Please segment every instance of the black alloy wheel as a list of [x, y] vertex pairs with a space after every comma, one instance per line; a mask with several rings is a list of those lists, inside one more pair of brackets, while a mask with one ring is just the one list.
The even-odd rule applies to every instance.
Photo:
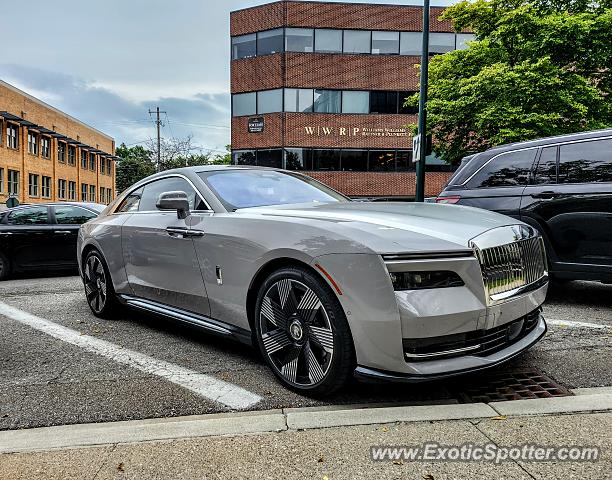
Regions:
[[94, 315], [104, 318], [110, 318], [116, 311], [118, 304], [107, 267], [100, 253], [96, 251], [92, 251], [87, 256], [83, 266], [83, 277], [87, 302]]

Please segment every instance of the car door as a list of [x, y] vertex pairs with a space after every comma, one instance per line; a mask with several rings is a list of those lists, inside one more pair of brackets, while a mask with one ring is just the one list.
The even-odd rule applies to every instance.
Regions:
[[190, 209], [201, 209], [199, 195], [191, 183], [183, 177], [173, 175], [147, 183], [141, 190], [137, 210], [131, 205], [132, 214], [122, 226], [122, 246], [126, 272], [131, 289], [136, 296], [152, 301], [204, 315], [208, 315], [210, 311], [204, 283], [190, 230], [185, 220], [178, 218], [177, 211], [160, 211], [156, 206], [160, 193], [172, 191], [182, 191], [188, 194], [190, 201]]
[[526, 189], [521, 208], [521, 217], [527, 222], [539, 227], [546, 234], [549, 245], [549, 255], [554, 264], [554, 270], [565, 270], [591, 272], [602, 271], [609, 273], [612, 265], [612, 174], [612, 138], [566, 143], [542, 148], [532, 184]]
[[56, 205], [51, 207], [51, 218], [55, 226], [52, 231], [49, 248], [53, 250], [54, 257], [59, 265], [69, 267], [77, 267], [77, 241], [80, 225], [92, 219], [98, 217], [96, 213], [84, 208], [74, 205], [65, 204], [67, 205]]
[[51, 233], [53, 226], [49, 224], [49, 214], [47, 206], [28, 206], [14, 209], [5, 217], [4, 224], [0, 230], [0, 241], [3, 250], [14, 268], [20, 270], [24, 269], [45, 268], [53, 265], [54, 259], [47, 248], [51, 238]]

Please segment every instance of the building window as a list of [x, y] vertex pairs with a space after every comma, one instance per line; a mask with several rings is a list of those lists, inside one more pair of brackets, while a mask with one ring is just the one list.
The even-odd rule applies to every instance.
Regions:
[[96, 171], [96, 157], [95, 153], [91, 152], [90, 151], [89, 158], [89, 166], [90, 170], [95, 171]]
[[232, 154], [233, 159], [233, 163], [237, 165], [252, 165], [252, 166], [256, 165], [256, 155], [255, 150], [242, 150], [240, 151], [234, 151]]
[[326, 29], [315, 29], [315, 51], [323, 53], [335, 53], [342, 52], [342, 30]]
[[398, 92], [378, 91], [372, 91], [370, 94], [370, 102], [369, 111], [370, 113], [387, 114], [394, 114], [398, 113]]
[[257, 113], [261, 114], [277, 112], [281, 112], [283, 109], [283, 89], [276, 89], [272, 90], [268, 90], [262, 91], [257, 92]]
[[342, 113], [369, 113], [369, 91], [343, 91], [342, 96]]
[[257, 48], [256, 34], [249, 34], [232, 38], [232, 59], [237, 59], [248, 58], [256, 56]]
[[88, 153], [87, 151], [82, 149], [81, 152], [81, 168], [84, 170], [86, 170], [88, 165]]
[[429, 39], [429, 54], [441, 54], [449, 52], [455, 50], [455, 33], [439, 33], [431, 32]]
[[74, 146], [70, 145], [69, 147], [68, 145], [68, 164], [71, 165], [75, 165], [76, 161], [76, 149]]
[[17, 149], [19, 145], [18, 134], [18, 128], [15, 124], [7, 123], [7, 148]]
[[271, 167], [278, 168], [282, 168], [282, 161], [283, 153], [281, 149], [270, 149], [268, 150], [258, 150], [256, 156], [256, 161], [258, 166]]
[[112, 191], [109, 187], [107, 190], [107, 200], [109, 204], [111, 203], [113, 199], [112, 196]]
[[372, 54], [399, 54], [399, 32], [381, 31], [372, 31]]
[[371, 31], [351, 30], [344, 30], [343, 49], [343, 53], [360, 54], [367, 54], [371, 53]]
[[312, 150], [308, 149], [285, 149], [284, 154], [284, 168], [291, 170], [313, 170], [312, 161]]
[[232, 108], [233, 116], [239, 116], [252, 115], [256, 114], [257, 97], [255, 91], [250, 93], [245, 93], [237, 94], [233, 95], [232, 100]]
[[422, 53], [422, 32], [400, 32], [400, 55], [407, 55], [420, 56]]
[[91, 202], [95, 202], [96, 200], [96, 190], [95, 185], [90, 185], [89, 188], [89, 201]]
[[58, 162], [64, 163], [66, 159], [66, 144], [63, 142], [58, 142]]
[[38, 155], [38, 136], [39, 135], [34, 132], [28, 131], [28, 153], [32, 154], [33, 155]]
[[3, 193], [4, 191], [4, 169], [2, 168], [0, 168], [0, 193]]
[[395, 150], [374, 150], [369, 152], [369, 171], [395, 171]]
[[66, 199], [66, 180], [62, 179], [58, 179], [58, 198], [64, 200], [62, 199]]
[[398, 92], [399, 100], [398, 112], [401, 114], [418, 114], [418, 109], [419, 111], [418, 105], [412, 106], [405, 106], [404, 104], [407, 98], [413, 96], [416, 92], [410, 91], [408, 92]]
[[39, 195], [39, 175], [35, 174], [29, 174], [29, 189], [28, 189], [30, 198], [31, 197], [38, 197]]
[[105, 188], [103, 187], [99, 187], [99, 199], [100, 203], [106, 203], [105, 194]]
[[257, 33], [257, 55], [264, 55], [282, 52], [283, 48], [283, 28], [271, 30]]
[[313, 170], [326, 171], [336, 171], [340, 170], [340, 163], [341, 151], [337, 149], [314, 149], [312, 154], [313, 158]]
[[471, 42], [476, 40], [476, 36], [473, 34], [467, 34], [457, 33], [456, 36], [456, 44], [455, 48], [458, 50], [464, 50], [468, 48], [469, 48], [468, 42]]
[[368, 171], [368, 150], [357, 150], [343, 149], [341, 152], [341, 170], [346, 171]]
[[318, 113], [341, 113], [341, 91], [337, 90], [324, 90], [316, 89], [314, 92], [314, 111]]
[[396, 153], [396, 160], [395, 171], [410, 171], [415, 169], [413, 161], [413, 152], [410, 150], [398, 150]]
[[286, 88], [284, 94], [284, 110], [287, 112], [313, 112], [313, 89], [302, 89]]
[[285, 28], [285, 50], [289, 52], [313, 52], [314, 34], [314, 29], [298, 28]]
[[42, 138], [41, 136], [41, 153], [42, 157], [46, 158], [50, 158], [51, 154], [51, 141], [50, 137], [43, 136]]
[[100, 165], [100, 172], [101, 174], [105, 174], [106, 172], [106, 159], [102, 157], [101, 156], [99, 161]]
[[[69, 181], [68, 184], [68, 196], [69, 200], [76, 200], [76, 182], [74, 181]], [[64, 184], [64, 189], [65, 187], [65, 182]]]
[[12, 196], [19, 196], [19, 171], [12, 170], [8, 170], [8, 194]]
[[81, 201], [83, 202], [87, 202], [88, 185], [83, 183], [82, 185], [81, 183]]
[[45, 198], [51, 198], [51, 181], [52, 181], [51, 177], [46, 176], [42, 176], [41, 191], [42, 197]]

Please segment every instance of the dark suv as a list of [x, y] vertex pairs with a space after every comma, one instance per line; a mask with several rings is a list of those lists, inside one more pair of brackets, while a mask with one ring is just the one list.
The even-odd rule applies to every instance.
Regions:
[[567, 135], [500, 146], [466, 158], [435, 202], [440, 203], [451, 203], [488, 209], [514, 217], [537, 228], [544, 236], [550, 263], [550, 273], [557, 279], [589, 279], [612, 283], [612, 129]]

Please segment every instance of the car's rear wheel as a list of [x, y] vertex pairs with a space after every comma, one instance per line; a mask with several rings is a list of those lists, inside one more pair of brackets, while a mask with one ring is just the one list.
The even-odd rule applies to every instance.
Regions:
[[119, 303], [115, 293], [107, 266], [101, 254], [97, 251], [93, 249], [86, 257], [83, 267], [83, 278], [86, 296], [89, 307], [96, 316], [102, 318], [111, 318], [116, 314], [119, 307]]
[[332, 290], [314, 274], [301, 267], [282, 268], [269, 276], [260, 288], [255, 311], [255, 335], [261, 352], [274, 373], [285, 386], [304, 394], [316, 396], [329, 395], [346, 384], [354, 368], [354, 350], [351, 333], [343, 310]]
[[11, 267], [8, 259], [5, 255], [0, 252], [0, 280], [5, 280], [9, 275], [11, 271]]

